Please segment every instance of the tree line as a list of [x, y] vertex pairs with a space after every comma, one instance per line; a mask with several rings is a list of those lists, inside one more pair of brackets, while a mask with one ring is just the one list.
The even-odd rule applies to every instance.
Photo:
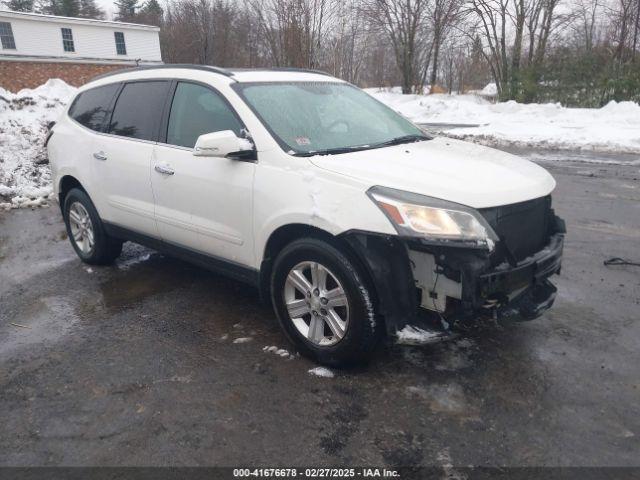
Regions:
[[[528, 102], [557, 101], [569, 106], [601, 106], [612, 100], [640, 100], [640, 0], [168, 0], [161, 5], [155, 0], [116, 0], [116, 20], [153, 24], [161, 27], [161, 43], [164, 62], [210, 64], [225, 67], [292, 67], [320, 69], [361, 86], [400, 86], [404, 93], [463, 92], [481, 88], [489, 82], [495, 83], [499, 99]], [[93, 0], [7, 0], [7, 6], [12, 9], [94, 18], [105, 17]]]

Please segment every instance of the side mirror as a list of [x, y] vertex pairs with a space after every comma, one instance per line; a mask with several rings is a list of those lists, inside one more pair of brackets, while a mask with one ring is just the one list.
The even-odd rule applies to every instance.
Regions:
[[252, 142], [244, 138], [239, 138], [232, 130], [227, 130], [205, 134], [199, 136], [193, 149], [193, 155], [198, 156], [215, 157], [232, 158], [242, 160], [255, 160], [255, 150]]

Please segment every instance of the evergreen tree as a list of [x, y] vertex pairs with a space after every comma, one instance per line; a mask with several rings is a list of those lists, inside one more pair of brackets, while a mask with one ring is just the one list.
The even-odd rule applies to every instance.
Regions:
[[29, 12], [33, 11], [34, 7], [34, 0], [10, 0], [4, 3], [9, 10], [15, 11], [24, 12]]
[[42, 9], [43, 13], [59, 16], [74, 17], [78, 17], [80, 12], [80, 0], [49, 0], [43, 4]]
[[137, 14], [140, 7], [138, 0], [116, 0], [114, 3], [118, 10], [116, 16], [116, 20], [125, 22], [130, 21], [137, 21]]
[[159, 0], [148, 0], [141, 9], [138, 17], [138, 21], [147, 24], [159, 26], [161, 25], [163, 17], [163, 10], [158, 1]]

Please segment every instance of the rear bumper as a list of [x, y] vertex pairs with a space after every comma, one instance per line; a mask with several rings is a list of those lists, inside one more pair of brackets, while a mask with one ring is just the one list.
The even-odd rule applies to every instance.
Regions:
[[[435, 247], [419, 240], [364, 232], [348, 232], [342, 236], [366, 267], [375, 286], [378, 310], [384, 318], [387, 332], [394, 335], [408, 325], [429, 328], [429, 319], [446, 319], [446, 323], [467, 322], [486, 316], [527, 320], [536, 318], [553, 305], [557, 290], [548, 278], [561, 270], [564, 239], [563, 231], [551, 235], [546, 246], [535, 254], [515, 264], [503, 263], [493, 267], [494, 261], [487, 250], [447, 247]], [[460, 286], [459, 298], [447, 299], [445, 311], [425, 311], [424, 291], [417, 288], [418, 281], [414, 276], [415, 262], [409, 257], [414, 252], [424, 253], [434, 260], [435, 272]]]

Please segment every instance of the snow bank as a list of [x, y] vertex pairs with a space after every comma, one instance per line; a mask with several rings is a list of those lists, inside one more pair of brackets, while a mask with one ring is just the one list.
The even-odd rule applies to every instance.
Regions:
[[35, 89], [24, 89], [15, 94], [8, 92], [0, 87], [0, 209], [14, 208], [24, 206], [35, 206], [45, 203], [52, 193], [50, 172], [47, 156], [43, 144], [49, 122], [56, 120], [76, 90], [61, 80], [53, 79]]
[[[483, 144], [560, 149], [571, 149], [625, 153], [640, 153], [640, 106], [633, 102], [611, 102], [600, 109], [566, 108], [558, 104], [522, 104], [512, 101], [494, 104], [476, 95], [403, 95], [396, 92], [377, 89], [367, 89], [368, 93], [415, 122], [425, 124], [451, 124], [462, 125], [466, 128], [450, 129], [444, 126], [435, 126], [435, 130], [446, 131], [445, 136], [473, 140]], [[488, 85], [485, 90], [490, 91], [492, 86]]]

